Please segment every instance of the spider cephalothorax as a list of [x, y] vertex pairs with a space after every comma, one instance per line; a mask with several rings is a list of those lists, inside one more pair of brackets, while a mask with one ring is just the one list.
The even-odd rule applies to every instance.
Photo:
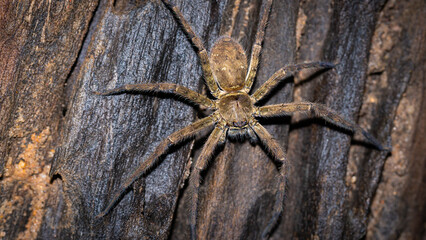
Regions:
[[249, 95], [257, 71], [263, 38], [269, 13], [273, 0], [267, 0], [258, 27], [249, 62], [241, 45], [228, 36], [222, 37], [216, 41], [212, 48], [209, 56], [200, 39], [193, 31], [178, 8], [170, 4], [168, 0], [162, 0], [181, 24], [185, 32], [198, 51], [207, 87], [214, 99], [207, 97], [189, 89], [175, 84], [164, 83], [131, 84], [103, 92], [95, 92], [100, 95], [110, 95], [128, 92], [139, 92], [143, 93], [156, 92], [171, 93], [185, 98], [203, 107], [214, 111], [211, 115], [201, 119], [180, 130], [176, 131], [161, 142], [152, 155], [145, 160], [122, 185], [103, 212], [98, 215], [99, 218], [108, 213], [128, 187], [137, 179], [146, 173], [166, 151], [170, 146], [189, 138], [201, 131], [213, 127], [213, 130], [208, 138], [194, 167], [190, 176], [190, 185], [193, 195], [191, 207], [191, 238], [196, 239], [196, 225], [198, 196], [200, 181], [200, 173], [206, 166], [217, 145], [225, 142], [228, 135], [246, 135], [263, 143], [274, 157], [283, 164], [280, 169], [280, 184], [276, 196], [273, 215], [262, 236], [267, 237], [282, 211], [285, 186], [286, 167], [287, 163], [285, 152], [262, 125], [258, 123], [257, 118], [261, 118], [288, 115], [298, 112], [305, 112], [324, 119], [333, 124], [351, 131], [361, 133], [368, 141], [379, 149], [383, 149], [378, 141], [367, 132], [352, 122], [347, 120], [323, 105], [309, 102], [287, 103], [258, 107], [255, 104], [270, 92], [282, 80], [305, 68], [333, 68], [333, 64], [321, 62], [303, 63], [284, 67], [275, 72], [266, 82], [253, 93]]
[[243, 92], [237, 92], [233, 93], [228, 93], [222, 97], [217, 103], [217, 111], [220, 116], [222, 122], [225, 123], [226, 127], [232, 129], [241, 129], [246, 128], [255, 122], [253, 115], [254, 106], [252, 100], [248, 94]]

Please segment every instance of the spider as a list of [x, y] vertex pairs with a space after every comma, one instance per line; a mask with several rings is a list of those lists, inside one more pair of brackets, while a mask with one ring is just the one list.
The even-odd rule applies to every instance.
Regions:
[[384, 150], [379, 142], [367, 132], [357, 125], [345, 119], [332, 110], [323, 105], [309, 102], [287, 103], [258, 107], [254, 105], [263, 98], [284, 79], [305, 68], [333, 68], [335, 64], [323, 62], [315, 62], [292, 65], [283, 67], [276, 72], [258, 89], [253, 94], [249, 95], [256, 75], [266, 27], [273, 0], [267, 0], [259, 23], [249, 63], [245, 52], [240, 44], [229, 36], [223, 36], [215, 42], [209, 54], [201, 41], [194, 32], [178, 8], [166, 0], [162, 0], [163, 4], [170, 10], [196, 49], [201, 63], [206, 85], [213, 99], [182, 86], [170, 83], [158, 83], [130, 84], [103, 92], [93, 92], [99, 95], [112, 95], [133, 92], [145, 93], [158, 92], [173, 94], [184, 98], [197, 104], [203, 108], [211, 109], [213, 113], [173, 133], [163, 140], [151, 155], [125, 181], [104, 210], [97, 217], [102, 217], [108, 213], [125, 191], [132, 183], [143, 175], [155, 165], [160, 156], [164, 154], [169, 147], [189, 138], [206, 129], [213, 128], [190, 175], [189, 184], [193, 195], [191, 207], [190, 227], [191, 239], [196, 239], [196, 227], [197, 209], [200, 180], [200, 173], [206, 166], [209, 159], [218, 145], [224, 144], [227, 138], [238, 135], [245, 136], [254, 141], [259, 140], [282, 165], [279, 169], [280, 181], [273, 210], [273, 215], [262, 235], [266, 239], [282, 212], [285, 188], [287, 163], [285, 152], [267, 130], [256, 119], [288, 115], [299, 112], [312, 114], [340, 127], [356, 133], [360, 133], [373, 145], [380, 150]]

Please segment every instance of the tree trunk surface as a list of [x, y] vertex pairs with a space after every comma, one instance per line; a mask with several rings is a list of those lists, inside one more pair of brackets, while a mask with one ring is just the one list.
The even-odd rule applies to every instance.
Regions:
[[[208, 114], [190, 103], [162, 94], [99, 96], [92, 93], [128, 84], [170, 82], [206, 94], [200, 62], [194, 48], [171, 13], [160, 0], [114, 1], [58, 1], [0, 0], [0, 239], [189, 239], [191, 193], [188, 189], [187, 177], [209, 133], [205, 132], [168, 150], [156, 166], [134, 183], [105, 217], [96, 219], [128, 176], [151, 155], [161, 141], [172, 133]], [[366, 143], [362, 136], [354, 135], [322, 120], [305, 115], [269, 119], [260, 121], [287, 152], [289, 167], [283, 212], [269, 239], [421, 239], [425, 237], [426, 205], [426, 83], [425, 79], [426, 53], [426, 5], [423, 0], [317, 1], [275, 0], [272, 6], [254, 90], [283, 66], [300, 62], [323, 61], [336, 63], [337, 67], [328, 71], [303, 71], [284, 81], [260, 105], [306, 101], [322, 103], [363, 127], [387, 147], [392, 147], [392, 152], [380, 151]], [[202, 176], [196, 229], [199, 239], [259, 239], [271, 217], [279, 180], [279, 165], [265, 147], [242, 140], [228, 140], [212, 158]], [[241, 44], [249, 56], [265, 0], [169, 0], [178, 7], [209, 51], [219, 37], [228, 33]]]

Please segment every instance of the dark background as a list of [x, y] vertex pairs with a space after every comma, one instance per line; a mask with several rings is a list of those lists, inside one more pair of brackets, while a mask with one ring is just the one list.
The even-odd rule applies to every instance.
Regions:
[[[174, 131], [189, 124], [203, 114], [178, 99], [129, 94], [107, 97], [94, 96], [91, 91], [109, 89], [126, 83], [163, 82], [177, 83], [197, 91], [205, 92], [199, 61], [195, 52], [169, 11], [157, 0], [77, 1], [73, 0], [51, 1], [0, 0], [0, 239], [86, 239], [90, 238], [113, 239], [189, 239], [189, 212], [184, 184], [187, 163], [195, 159], [204, 140], [203, 135], [172, 149], [146, 177], [139, 179], [107, 216], [97, 222], [93, 217], [103, 210], [115, 191], [136, 166], [147, 158], [161, 140]], [[290, 165], [284, 211], [271, 239], [423, 239], [425, 232], [426, 131], [425, 70], [426, 9], [424, 0], [305, 1], [275, 0], [266, 33], [260, 67], [254, 88], [258, 87], [285, 64], [320, 60], [339, 63], [334, 70], [316, 73], [305, 71], [285, 81], [263, 104], [297, 101], [311, 101], [325, 104], [365, 128], [385, 146], [392, 145], [391, 155], [378, 151], [364, 142], [361, 136], [353, 136], [319, 119], [309, 119], [303, 115], [262, 122], [287, 151]], [[200, 239], [258, 239], [269, 220], [278, 183], [278, 167], [262, 148], [245, 142], [229, 141], [211, 161], [203, 176], [197, 228]], [[209, 50], [218, 37], [229, 31], [250, 52], [262, 6], [262, 0], [170, 0], [179, 7], [190, 24]]]

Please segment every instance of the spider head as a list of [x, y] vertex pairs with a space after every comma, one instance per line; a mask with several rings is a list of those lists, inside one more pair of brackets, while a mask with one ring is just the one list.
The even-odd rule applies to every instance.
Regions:
[[247, 72], [247, 57], [241, 45], [231, 38], [227, 37], [224, 37], [216, 41], [211, 51], [210, 56], [211, 68], [216, 80], [221, 88], [227, 92], [231, 92], [241, 90], [244, 86], [245, 77]]

